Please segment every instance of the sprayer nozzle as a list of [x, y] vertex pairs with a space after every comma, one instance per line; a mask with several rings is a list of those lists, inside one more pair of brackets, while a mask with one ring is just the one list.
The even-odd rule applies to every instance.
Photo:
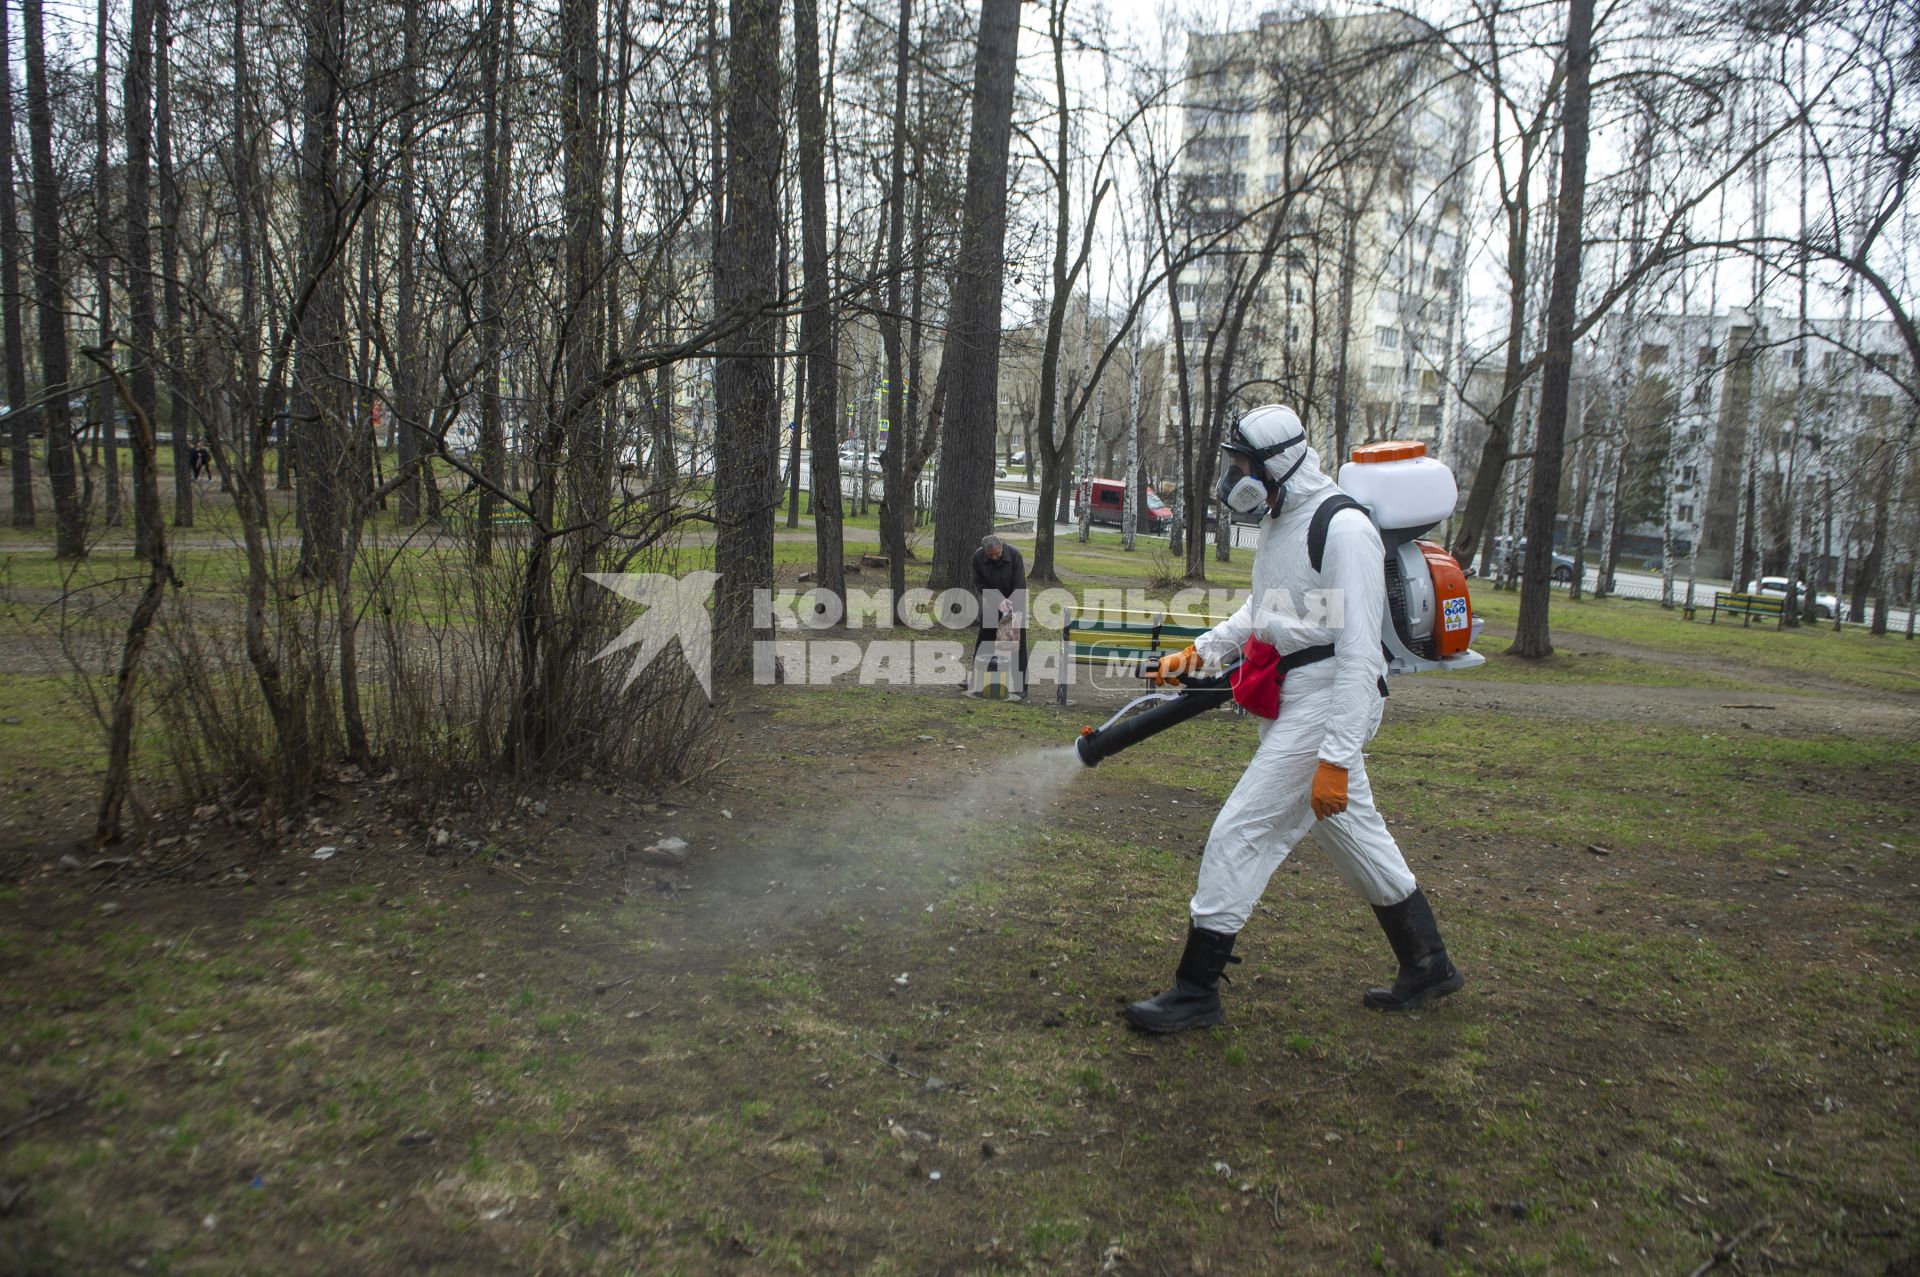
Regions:
[[1099, 754], [1089, 750], [1088, 746], [1093, 739], [1092, 728], [1083, 728], [1082, 734], [1075, 742], [1075, 753], [1081, 763], [1089, 768], [1096, 767], [1101, 758]]
[[1080, 731], [1079, 735], [1083, 737], [1091, 735], [1095, 729], [1090, 725], [1083, 725]]

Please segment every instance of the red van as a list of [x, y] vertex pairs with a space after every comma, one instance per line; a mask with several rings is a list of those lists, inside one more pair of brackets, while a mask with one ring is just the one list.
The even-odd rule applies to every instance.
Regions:
[[[1125, 482], [1119, 480], [1096, 478], [1081, 483], [1075, 495], [1074, 514], [1077, 519], [1088, 500], [1091, 488], [1091, 523], [1118, 526], [1122, 525], [1125, 508]], [[1158, 534], [1168, 532], [1174, 519], [1172, 511], [1149, 486], [1146, 490], [1146, 508], [1143, 530]]]

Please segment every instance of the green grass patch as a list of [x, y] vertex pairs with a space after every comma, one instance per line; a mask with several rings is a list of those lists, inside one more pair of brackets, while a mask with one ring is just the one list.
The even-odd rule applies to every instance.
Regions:
[[[1700, 677], [1720, 677], [1733, 670], [1752, 683], [1784, 691], [1795, 690], [1797, 677], [1809, 676], [1828, 678], [1870, 690], [1920, 694], [1920, 647], [1893, 633], [1876, 638], [1861, 626], [1804, 625], [1791, 629], [1706, 623], [1704, 611], [1688, 622], [1679, 609], [1664, 609], [1654, 602], [1620, 599], [1571, 601], [1556, 591], [1550, 607], [1550, 625], [1556, 646], [1578, 647], [1582, 636], [1636, 645], [1656, 651], [1712, 661], [1722, 669], [1703, 673]], [[1519, 595], [1484, 587], [1474, 593], [1474, 610], [1493, 625], [1511, 628], [1517, 618]]]

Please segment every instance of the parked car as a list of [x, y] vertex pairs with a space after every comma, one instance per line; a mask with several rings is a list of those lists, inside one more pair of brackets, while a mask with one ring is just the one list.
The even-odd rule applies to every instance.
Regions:
[[[1747, 582], [1746, 592], [1752, 594], [1772, 595], [1785, 599], [1789, 592], [1789, 579], [1784, 577], [1770, 576]], [[1820, 619], [1831, 619], [1838, 611], [1838, 600], [1834, 594], [1821, 592], [1815, 595], [1815, 614]], [[1803, 606], [1810, 588], [1803, 582], [1792, 582], [1792, 590], [1799, 606]]]
[[[1551, 580], [1557, 584], [1571, 584], [1574, 579], [1575, 563], [1570, 556], [1555, 551], [1552, 555]], [[1506, 537], [1495, 539], [1494, 553], [1496, 563], [1508, 553]], [[1527, 543], [1525, 538], [1521, 538], [1513, 552], [1516, 556], [1524, 557]], [[1468, 564], [1466, 570], [1468, 575], [1473, 575], [1478, 559], [1476, 555], [1475, 564]]]
[[[862, 468], [863, 444], [857, 439], [844, 442], [839, 451], [839, 468], [843, 471], [858, 471]], [[865, 451], [865, 472], [871, 475], [883, 474], [885, 468], [883, 451]]]
[[[1125, 483], [1119, 480], [1096, 478], [1081, 484], [1075, 494], [1074, 513], [1077, 518], [1086, 503], [1090, 502], [1090, 522], [1118, 526], [1122, 525], [1125, 508]], [[1170, 530], [1174, 513], [1149, 486], [1146, 491], [1145, 530], [1157, 534]]]

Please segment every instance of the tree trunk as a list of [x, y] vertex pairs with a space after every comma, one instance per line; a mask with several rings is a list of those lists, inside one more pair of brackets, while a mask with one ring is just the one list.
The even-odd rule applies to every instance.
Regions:
[[1342, 219], [1340, 265], [1337, 297], [1338, 319], [1333, 416], [1334, 420], [1334, 458], [1346, 457], [1350, 435], [1352, 395], [1349, 356], [1353, 318], [1357, 218], [1350, 215]]
[[300, 281], [309, 290], [307, 305], [296, 314], [296, 370], [289, 416], [297, 474], [296, 494], [302, 534], [300, 569], [307, 579], [333, 581], [341, 550], [339, 481], [346, 444], [342, 430], [344, 300], [336, 257], [339, 227], [339, 104], [343, 76], [344, 0], [305, 0], [304, 101], [299, 185]]
[[1068, 265], [1071, 224], [1071, 152], [1070, 105], [1064, 55], [1064, 13], [1067, 0], [1054, 0], [1048, 25], [1054, 73], [1057, 122], [1053, 176], [1055, 183], [1054, 249], [1051, 266], [1051, 294], [1039, 368], [1036, 409], [1038, 418], [1036, 431], [1041, 458], [1040, 500], [1036, 510], [1034, 551], [1029, 568], [1030, 580], [1057, 581], [1054, 559], [1054, 507], [1061, 489], [1060, 467], [1072, 444], [1071, 433], [1056, 442], [1055, 433], [1059, 404], [1059, 363], [1071, 293]]
[[[115, 132], [109, 120], [107, 84], [109, 11], [107, 0], [100, 0], [96, 10], [94, 101], [95, 138], [93, 207], [94, 225], [94, 279], [99, 346], [110, 353], [114, 342], [112, 302], [112, 264], [117, 255], [113, 242], [109, 147]], [[118, 528], [122, 520], [118, 441], [115, 420], [121, 410], [113, 385], [104, 381], [91, 395], [91, 414], [99, 423], [99, 442], [104, 459], [104, 524]]]
[[714, 291], [717, 314], [741, 326], [721, 343], [713, 374], [716, 422], [714, 480], [716, 529], [715, 568], [720, 575], [714, 609], [714, 672], [720, 676], [745, 674], [751, 669], [755, 591], [772, 587], [773, 516], [770, 498], [778, 457], [777, 405], [774, 398], [773, 361], [776, 321], [769, 312], [780, 294], [775, 270], [781, 137], [779, 0], [730, 0], [723, 221], [716, 247]]
[[[164, 527], [157, 523], [153, 526], [147, 581], [127, 624], [109, 717], [108, 765], [93, 841], [96, 851], [121, 838], [121, 814], [130, 785], [138, 679], [153, 620], [163, 599], [165, 585], [172, 579]], [[143, 413], [124, 383], [112, 370], [111, 349], [103, 347], [98, 356], [103, 370], [112, 376], [124, 405], [130, 410], [133, 426], [136, 498], [141, 488], [151, 489], [150, 503], [158, 508], [157, 446], [151, 419]]]
[[1610, 597], [1615, 592], [1615, 578], [1620, 550], [1626, 495], [1632, 463], [1632, 435], [1624, 434], [1615, 451], [1612, 485], [1607, 495], [1607, 513], [1599, 567], [1594, 593], [1596, 598]]
[[1890, 517], [1890, 501], [1895, 471], [1894, 467], [1883, 467], [1879, 476], [1871, 482], [1872, 501], [1871, 540], [1868, 551], [1856, 576], [1851, 603], [1851, 614], [1856, 620], [1864, 614], [1870, 591], [1878, 596], [1871, 626], [1872, 635], [1886, 634], [1886, 591], [1881, 581], [1882, 563], [1886, 547]]
[[901, 326], [904, 303], [904, 245], [907, 199], [905, 165], [912, 0], [899, 0], [895, 41], [895, 75], [888, 191], [886, 201], [887, 231], [886, 268], [888, 283], [886, 309], [879, 321], [886, 370], [885, 409], [888, 426], [887, 445], [883, 453], [883, 498], [880, 515], [881, 552], [888, 560], [889, 584], [895, 604], [894, 624], [904, 626], [908, 620], [905, 604], [906, 529], [912, 500], [907, 485], [912, 477], [907, 469], [910, 430], [905, 427], [906, 401]]
[[416, 165], [418, 119], [421, 0], [404, 0], [402, 11], [403, 64], [401, 69], [400, 162], [400, 187], [396, 229], [397, 285], [391, 409], [395, 432], [397, 468], [403, 481], [397, 491], [400, 520], [409, 528], [420, 521], [422, 478], [416, 471], [422, 444], [419, 433], [425, 417], [420, 386], [422, 351], [418, 330], [418, 183]]
[[42, 0], [22, 0], [25, 65], [32, 176], [33, 262], [42, 364], [41, 413], [50, 485], [56, 512], [56, 555], [62, 559], [85, 558], [85, 512], [77, 491], [74, 449], [68, 402], [71, 376], [66, 325], [66, 288], [60, 260], [60, 197], [52, 150], [53, 110], [44, 49]]
[[1126, 439], [1122, 526], [1122, 549], [1131, 553], [1136, 547], [1140, 521], [1144, 513], [1139, 454], [1141, 356], [1139, 331], [1136, 326], [1129, 343], [1127, 435]]
[[491, 560], [493, 515], [498, 500], [493, 489], [505, 489], [505, 439], [500, 386], [504, 375], [506, 244], [505, 206], [511, 148], [506, 80], [503, 70], [509, 45], [503, 27], [503, 9], [512, 0], [490, 0], [482, 44], [483, 103], [481, 176], [482, 230], [480, 295], [480, 471], [491, 487], [483, 487], [478, 496], [473, 533], [476, 558], [483, 563]]
[[[793, 417], [781, 423], [789, 438], [789, 456], [787, 482], [787, 510], [786, 525], [789, 530], [798, 529], [801, 503], [801, 456], [805, 434], [802, 426], [807, 392], [807, 361], [803, 354], [794, 361], [795, 369], [794, 392], [792, 397]], [[790, 274], [790, 268], [782, 273], [783, 289]]]
[[994, 440], [997, 435], [998, 374], [1007, 210], [1007, 177], [1019, 26], [1019, 0], [983, 0], [976, 61], [966, 189], [943, 366], [948, 401], [938, 407], [942, 415], [941, 462], [937, 478], [932, 589], [968, 587], [972, 553], [991, 525]]
[[1549, 626], [1552, 550], [1568, 406], [1576, 308], [1582, 261], [1582, 236], [1588, 143], [1593, 0], [1569, 0], [1565, 49], [1566, 83], [1562, 115], [1563, 151], [1552, 281], [1547, 310], [1547, 341], [1543, 360], [1540, 415], [1534, 452], [1533, 480], [1527, 506], [1527, 545], [1519, 613], [1512, 653], [1538, 659], [1552, 654]]
[[[232, 437], [238, 455], [230, 468], [215, 450], [217, 460], [222, 460], [223, 482], [230, 480], [236, 489], [249, 480], [233, 474], [236, 469], [251, 476], [256, 460], [252, 449], [266, 447], [271, 434], [253, 429], [256, 418], [269, 419], [275, 407], [263, 401], [259, 381], [259, 286], [254, 233], [255, 213], [256, 161], [249, 107], [251, 91], [250, 62], [245, 33], [245, 0], [233, 0], [230, 51], [234, 79], [232, 157], [235, 191], [235, 240], [240, 276], [240, 315], [236, 340], [239, 381], [236, 410], [246, 429], [234, 429]], [[236, 492], [236, 510], [245, 498]]]
[[[135, 408], [151, 422], [158, 420], [155, 363], [158, 324], [154, 298], [151, 230], [153, 38], [154, 0], [132, 0], [123, 105], [126, 137], [125, 174], [125, 246], [130, 338], [130, 386]], [[136, 485], [134, 493], [135, 555], [151, 559], [162, 517], [158, 502], [158, 488]]]
[[174, 459], [174, 525], [189, 528], [195, 523], [192, 464], [182, 465], [183, 444], [189, 440], [190, 400], [186, 392], [187, 352], [183, 306], [180, 284], [179, 197], [173, 162], [173, 127], [170, 55], [172, 0], [156, 0], [155, 23], [156, 148], [162, 251], [162, 304], [165, 327], [169, 393], [167, 418]]
[[[10, 446], [11, 521], [14, 528], [32, 528], [35, 524], [35, 500], [32, 469], [31, 441], [33, 414], [27, 410], [27, 389], [20, 277], [21, 237], [14, 180], [0, 181], [0, 338], [5, 344], [5, 389], [12, 416], [7, 426]], [[12, 6], [0, 2], [0, 49], [8, 52], [0, 61], [0, 174], [12, 175], [15, 171], [13, 89], [8, 15]]]

